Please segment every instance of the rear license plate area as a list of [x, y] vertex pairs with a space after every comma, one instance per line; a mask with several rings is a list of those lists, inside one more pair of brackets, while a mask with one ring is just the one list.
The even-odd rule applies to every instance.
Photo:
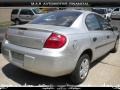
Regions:
[[25, 61], [24, 60], [24, 54], [19, 53], [12, 51], [11, 50], [11, 55], [13, 60]]

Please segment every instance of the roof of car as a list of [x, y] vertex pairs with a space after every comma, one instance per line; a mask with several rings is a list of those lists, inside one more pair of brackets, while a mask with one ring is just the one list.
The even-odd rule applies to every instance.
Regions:
[[73, 9], [69, 10], [70, 9], [64, 11], [71, 11], [82, 12], [82, 13], [86, 12], [91, 13], [91, 11], [85, 10], [81, 10]]

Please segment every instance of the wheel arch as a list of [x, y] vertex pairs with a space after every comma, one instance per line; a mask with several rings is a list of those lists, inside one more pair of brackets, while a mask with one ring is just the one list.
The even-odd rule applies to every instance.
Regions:
[[89, 48], [84, 50], [83, 50], [81, 54], [80, 52], [80, 54], [76, 62], [75, 61], [75, 66], [73, 70], [76, 68], [77, 64], [78, 63], [81, 56], [85, 54], [88, 54], [90, 58], [90, 62], [92, 62], [93, 56], [93, 50]]
[[90, 60], [91, 62], [93, 57], [93, 53], [92, 48], [91, 50], [90, 48], [85, 50], [81, 53], [80, 57], [84, 54], [88, 54], [90, 58]]

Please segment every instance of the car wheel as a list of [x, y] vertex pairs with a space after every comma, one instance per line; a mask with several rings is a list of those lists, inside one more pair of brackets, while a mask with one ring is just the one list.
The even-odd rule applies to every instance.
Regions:
[[118, 51], [119, 42], [119, 39], [117, 39], [114, 47], [112, 50], [113, 54], [114, 53]]
[[90, 66], [90, 59], [89, 55], [85, 54], [83, 54], [78, 61], [78, 62], [75, 69], [71, 74], [70, 77], [73, 84], [79, 84], [83, 82], [86, 78], [88, 74]]
[[20, 20], [16, 19], [15, 21], [15, 25], [19, 25], [20, 24]]

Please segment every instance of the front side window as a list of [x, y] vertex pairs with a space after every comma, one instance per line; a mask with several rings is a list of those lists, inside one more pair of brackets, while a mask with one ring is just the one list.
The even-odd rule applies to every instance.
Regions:
[[32, 9], [35, 14], [41, 14], [42, 12], [39, 8], [36, 8]]
[[43, 15], [37, 18], [31, 22], [29, 23], [34, 24], [50, 25], [63, 26], [68, 27], [73, 24], [73, 23], [81, 13], [82, 12], [68, 11], [58, 11], [54, 12], [51, 12]]
[[102, 29], [99, 23], [99, 22], [94, 14], [89, 14], [86, 18], [85, 22], [88, 29], [89, 30], [101, 30]]

